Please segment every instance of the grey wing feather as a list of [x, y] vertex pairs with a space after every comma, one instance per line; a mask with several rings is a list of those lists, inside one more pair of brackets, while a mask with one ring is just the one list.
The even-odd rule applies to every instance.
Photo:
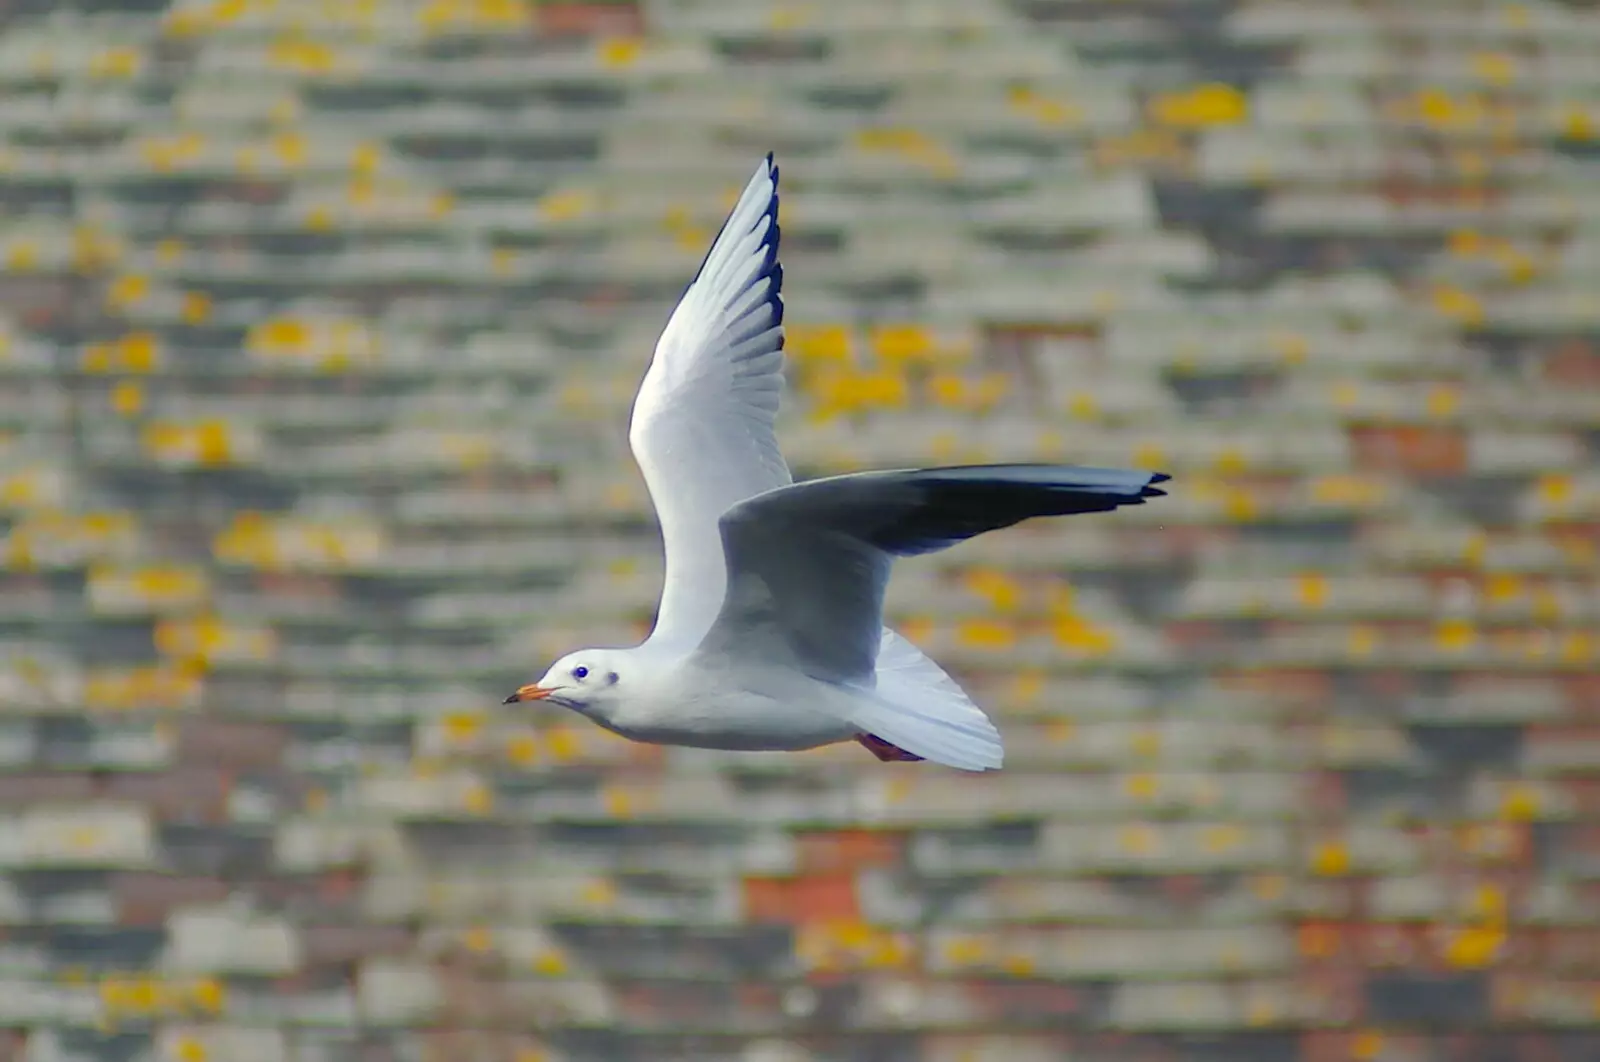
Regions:
[[1105, 511], [1164, 494], [1154, 484], [1169, 478], [1159, 473], [1044, 465], [1003, 465], [863, 473], [810, 481], [771, 490], [733, 506], [720, 520], [728, 583], [720, 613], [702, 644], [703, 651], [762, 655], [827, 681], [862, 682], [872, 675], [881, 638], [881, 609], [892, 558], [939, 550], [970, 537], [1033, 517]]
[[[851, 477], [779, 488], [734, 506], [720, 521], [728, 574], [723, 606], [700, 648], [748, 656], [752, 650], [817, 678], [833, 681], [862, 680], [873, 673], [882, 632], [882, 604], [892, 557], [847, 529], [867, 517], [869, 492], [887, 501], [892, 485], [870, 486], [849, 482]], [[838, 484], [832, 489], [804, 489], [824, 482]]]

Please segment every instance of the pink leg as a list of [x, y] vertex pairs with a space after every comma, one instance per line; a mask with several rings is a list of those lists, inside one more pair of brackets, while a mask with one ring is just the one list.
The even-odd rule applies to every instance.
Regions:
[[908, 752], [882, 739], [870, 734], [857, 734], [856, 740], [875, 755], [880, 761], [889, 762], [922, 762], [924, 758]]

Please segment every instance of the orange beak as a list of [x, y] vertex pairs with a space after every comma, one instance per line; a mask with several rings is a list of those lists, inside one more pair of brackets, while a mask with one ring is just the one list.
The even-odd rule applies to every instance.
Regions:
[[546, 699], [555, 691], [534, 684], [530, 684], [521, 687], [514, 693], [506, 698], [502, 703], [507, 704]]

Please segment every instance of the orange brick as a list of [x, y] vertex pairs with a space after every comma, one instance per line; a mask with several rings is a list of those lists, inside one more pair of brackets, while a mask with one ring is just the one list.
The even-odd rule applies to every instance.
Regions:
[[1343, 950], [1341, 927], [1336, 924], [1321, 922], [1310, 922], [1300, 926], [1298, 933], [1299, 950], [1301, 955], [1309, 959], [1324, 960], [1339, 956]]
[[1466, 438], [1461, 432], [1444, 428], [1413, 426], [1352, 428], [1351, 439], [1357, 467], [1365, 470], [1396, 471], [1430, 474], [1458, 474], [1466, 469]]
[[539, 4], [536, 9], [540, 31], [549, 35], [588, 36], [606, 34], [638, 35], [644, 28], [638, 5], [631, 3], [597, 3], [552, 2]]
[[800, 865], [806, 873], [824, 873], [894, 865], [899, 861], [904, 838], [897, 833], [867, 830], [838, 830], [802, 833], [798, 838]]
[[861, 918], [853, 876], [846, 874], [827, 874], [790, 878], [746, 878], [744, 892], [746, 917], [754, 921], [799, 923], [806, 922], [854, 922]]

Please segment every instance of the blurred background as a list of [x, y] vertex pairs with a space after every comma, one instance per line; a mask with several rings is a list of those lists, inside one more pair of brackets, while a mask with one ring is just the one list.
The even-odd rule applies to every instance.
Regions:
[[[1583, 2], [1139, 0], [605, 0], [9, 0], [0, 19], [0, 1060], [67, 1062], [1591, 1062], [1600, 1058], [1600, 292], [1600, 14]], [[658, 539], [625, 439], [628, 406], [659, 329], [745, 179], [769, 148], [781, 161], [792, 391], [779, 436], [799, 472], [1026, 458], [1173, 471], [1173, 496], [1141, 509], [1017, 529], [899, 567], [894, 620], [995, 712], [1010, 749], [1006, 772], [982, 777], [877, 761], [855, 745], [799, 755], [741, 757], [630, 745], [562, 713], [497, 703], [567, 649], [642, 635], [659, 591]]]

